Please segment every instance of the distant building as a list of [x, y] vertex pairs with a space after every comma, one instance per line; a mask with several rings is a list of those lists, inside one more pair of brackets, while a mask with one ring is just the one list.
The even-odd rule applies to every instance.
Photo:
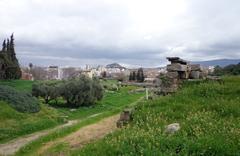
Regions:
[[46, 69], [47, 71], [47, 76], [46, 76], [48, 80], [59, 80], [60, 78], [60, 74], [58, 66], [50, 66]]
[[80, 72], [80, 75], [84, 75], [92, 79], [94, 76], [93, 70], [89, 69], [91, 70], [84, 70]]
[[28, 73], [21, 69], [22, 74], [21, 77], [22, 80], [29, 80], [33, 81], [34, 79], [32, 74]]

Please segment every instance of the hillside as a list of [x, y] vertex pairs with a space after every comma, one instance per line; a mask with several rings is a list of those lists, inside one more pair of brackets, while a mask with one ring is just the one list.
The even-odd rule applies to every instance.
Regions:
[[[198, 84], [198, 83], [185, 84], [184, 88], [176, 94], [171, 96], [161, 97], [157, 100], [149, 101], [139, 104], [134, 115], [134, 119], [131, 125], [125, 129], [120, 130], [97, 142], [86, 146], [82, 149], [74, 149], [66, 155], [80, 155], [82, 156], [95, 155], [175, 155], [239, 155], [240, 153], [240, 101], [239, 96], [240, 92], [240, 77], [227, 77], [224, 84], [208, 82]], [[165, 125], [178, 122], [181, 128], [177, 133], [170, 135], [165, 132]], [[70, 150], [61, 149], [68, 152]]]
[[201, 64], [203, 66], [216, 66], [218, 65], [222, 67], [232, 64], [238, 64], [240, 61], [240, 59], [220, 59], [216, 60], [203, 61], [193, 62], [191, 63], [195, 64]]

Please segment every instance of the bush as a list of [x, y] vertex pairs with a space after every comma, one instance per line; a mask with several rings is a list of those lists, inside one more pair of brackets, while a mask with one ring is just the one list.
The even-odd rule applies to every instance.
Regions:
[[78, 79], [75, 79], [67, 81], [62, 85], [63, 91], [62, 93], [62, 97], [66, 100], [69, 105], [77, 107], [82, 106], [87, 106], [95, 104], [98, 100], [102, 99], [103, 95], [103, 89], [98, 80], [96, 79], [91, 80], [85, 76], [83, 76]]
[[1, 100], [5, 101], [9, 103], [9, 105], [15, 109], [20, 112], [29, 112], [31, 113], [38, 112], [40, 109], [39, 103], [37, 99], [33, 97], [32, 96], [31, 94], [23, 92], [18, 91], [13, 88], [8, 86], [0, 85], [0, 100]]
[[62, 97], [65, 101], [66, 100], [67, 105], [75, 107], [84, 106], [88, 106], [93, 104], [97, 101], [102, 99], [103, 95], [103, 89], [99, 82], [99, 80], [95, 79], [91, 79], [84, 76], [83, 76], [78, 79], [74, 79], [66, 81], [57, 81], [51, 82], [53, 81], [43, 82], [37, 83], [33, 85], [32, 90], [32, 95], [37, 97], [41, 97], [46, 101], [44, 102], [48, 104], [51, 100], [55, 100], [57, 102], [58, 97]]
[[32, 89], [32, 95], [36, 97], [42, 97], [47, 105], [51, 100], [55, 100], [61, 95], [60, 84], [59, 82], [53, 81], [42, 81], [44, 82], [40, 82], [33, 84]]

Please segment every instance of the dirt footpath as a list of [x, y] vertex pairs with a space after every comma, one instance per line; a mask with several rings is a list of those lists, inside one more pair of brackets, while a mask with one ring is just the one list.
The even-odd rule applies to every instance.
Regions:
[[75, 120], [72, 120], [67, 123], [48, 130], [45, 130], [38, 132], [22, 137], [16, 139], [4, 144], [0, 144], [0, 155], [12, 155], [22, 147], [31, 142], [35, 140], [52, 132], [56, 130], [60, 129], [64, 127], [70, 126], [77, 123], [79, 121]]
[[84, 146], [86, 144], [98, 139], [102, 138], [106, 135], [112, 132], [117, 129], [116, 124], [116, 123], [119, 118], [119, 114], [100, 120], [102, 121], [97, 122], [97, 123], [86, 126], [73, 133], [72, 133], [67, 136], [63, 138], [58, 139], [54, 141], [46, 143], [43, 147], [38, 150], [37, 154], [40, 155], [44, 155], [45, 152], [50, 148], [59, 143], [66, 143], [70, 145], [70, 148], [80, 148]]

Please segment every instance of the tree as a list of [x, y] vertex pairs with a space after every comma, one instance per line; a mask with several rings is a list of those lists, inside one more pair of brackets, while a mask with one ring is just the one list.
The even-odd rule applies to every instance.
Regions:
[[12, 35], [10, 37], [10, 41], [9, 45], [10, 55], [12, 59], [14, 62], [17, 61], [16, 56], [14, 45], [14, 37], [12, 32]]
[[33, 68], [33, 64], [31, 63], [29, 63], [29, 68], [32, 69]]
[[32, 89], [32, 95], [36, 97], [42, 97], [47, 105], [51, 100], [55, 100], [55, 102], [60, 95], [61, 95], [59, 88], [59, 86], [57, 82], [49, 82], [51, 81], [47, 82], [46, 81], [42, 82], [33, 84]]
[[9, 39], [7, 39], [7, 45], [6, 48], [8, 52], [10, 50], [10, 46]]
[[2, 46], [2, 50], [4, 53], [7, 49], [6, 40], [4, 40]]
[[213, 74], [217, 76], [220, 76], [224, 74], [223, 68], [217, 65], [218, 66], [215, 66]]
[[106, 78], [107, 76], [107, 72], [105, 71], [104, 70], [101, 74], [103, 78]]
[[129, 79], [129, 81], [132, 81], [133, 79], [133, 72], [130, 72]]
[[132, 73], [132, 80], [135, 81], [136, 79], [136, 72], [134, 70]]
[[143, 82], [144, 80], [144, 76], [143, 69], [141, 68], [139, 68], [137, 72], [137, 81], [139, 82]]
[[64, 91], [62, 93], [62, 97], [66, 100], [67, 104], [73, 107], [86, 106], [92, 105], [98, 100], [100, 100], [103, 96], [103, 89], [101, 85], [99, 83], [97, 79], [95, 79], [91, 80], [91, 79], [85, 76], [82, 76], [78, 79], [74, 79], [66, 81], [64, 83], [62, 87], [64, 87]]

